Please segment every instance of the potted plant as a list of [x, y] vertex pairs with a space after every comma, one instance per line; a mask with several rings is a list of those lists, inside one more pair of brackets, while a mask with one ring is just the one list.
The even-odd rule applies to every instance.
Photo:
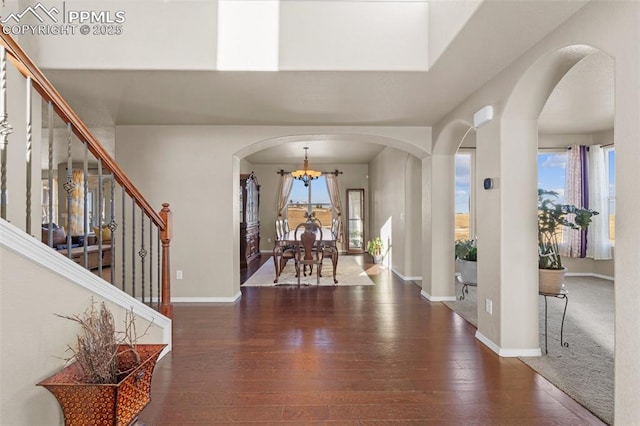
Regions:
[[68, 349], [74, 354], [66, 360], [71, 363], [59, 372], [37, 384], [44, 387], [54, 395], [60, 404], [64, 417], [66, 426], [94, 424], [113, 425], [127, 425], [132, 423], [150, 400], [150, 389], [152, 373], [160, 353], [166, 345], [162, 344], [137, 344], [138, 337], [135, 330], [135, 318], [132, 312], [127, 313], [125, 320], [125, 331], [116, 333], [113, 316], [103, 302], [98, 310], [93, 305], [81, 315], [61, 317], [80, 323], [81, 331], [77, 336], [77, 347]]
[[373, 256], [373, 262], [377, 264], [381, 262], [382, 258], [383, 242], [379, 236], [367, 242], [367, 252]]
[[476, 239], [468, 239], [464, 240], [455, 240], [455, 253], [457, 268], [460, 274], [460, 278], [463, 283], [473, 284], [477, 283], [477, 250]]
[[589, 209], [579, 208], [574, 205], [566, 204], [556, 204], [554, 199], [558, 197], [558, 192], [541, 189], [538, 189], [538, 243], [539, 265], [539, 291], [545, 293], [558, 294], [562, 290], [566, 270], [563, 266], [560, 254], [558, 237], [562, 227], [577, 230], [586, 230], [590, 224], [592, 216], [599, 212]]

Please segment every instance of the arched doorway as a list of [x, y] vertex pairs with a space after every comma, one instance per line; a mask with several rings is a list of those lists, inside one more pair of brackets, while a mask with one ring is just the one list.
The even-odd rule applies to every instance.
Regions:
[[[537, 166], [535, 184], [544, 189], [552, 189], [560, 194], [558, 202], [593, 208], [596, 200], [588, 197], [598, 185], [607, 185], [598, 191], [608, 191], [608, 183], [593, 178], [597, 169], [593, 160], [600, 154], [603, 166], [605, 159], [600, 146], [613, 144], [614, 102], [614, 60], [599, 50], [587, 45], [571, 45], [556, 50], [540, 58], [525, 74], [512, 93], [504, 113], [505, 119], [512, 122], [536, 120], [536, 128], [521, 128], [523, 139], [536, 144]], [[574, 302], [569, 315], [574, 340], [578, 340], [583, 349], [578, 351], [571, 346], [560, 353], [552, 350], [540, 360], [526, 360], [538, 371], [608, 422], [613, 422], [613, 407], [603, 401], [613, 401], [613, 358], [614, 307], [613, 284], [603, 281], [592, 298], [599, 301], [592, 307], [580, 301], [588, 300], [591, 283], [586, 278], [566, 277], [565, 286]], [[613, 278], [613, 260], [593, 260], [594, 254], [585, 255], [585, 241], [578, 240], [572, 255], [577, 257], [563, 257], [563, 265], [576, 275], [605, 275], [594, 271], [609, 271]], [[594, 377], [599, 397], [594, 398], [580, 381], [575, 382], [576, 372]], [[579, 179], [558, 179], [553, 171], [567, 167], [567, 174], [578, 173]], [[608, 205], [597, 205], [604, 215], [595, 217], [596, 222], [602, 219], [609, 226]], [[551, 365], [560, 373], [556, 376], [547, 374]], [[590, 247], [600, 243], [594, 237], [586, 242]], [[605, 326], [609, 331], [599, 337], [596, 331]], [[606, 285], [611, 289], [600, 297], [596, 296]], [[569, 198], [569, 194], [578, 191], [578, 199]], [[601, 318], [596, 327], [591, 319], [595, 317]], [[594, 223], [593, 227], [601, 227], [601, 223]], [[562, 310], [552, 305], [550, 309]]]
[[[275, 239], [276, 202], [281, 170], [290, 171], [301, 167], [304, 153], [302, 147], [308, 147], [309, 161], [315, 169], [326, 171], [340, 170], [338, 179], [343, 210], [346, 205], [346, 188], [365, 188], [365, 213], [368, 222], [367, 239], [384, 235], [387, 249], [385, 253], [389, 268], [403, 279], [420, 279], [421, 233], [415, 230], [421, 228], [421, 159], [428, 155], [422, 146], [428, 146], [428, 134], [421, 140], [406, 140], [384, 136], [352, 133], [346, 134], [327, 134], [323, 133], [280, 136], [257, 142], [236, 153], [235, 160], [238, 174], [254, 171], [258, 177], [261, 187], [261, 249], [265, 254], [272, 250]], [[392, 179], [383, 179], [384, 183], [391, 181], [397, 190], [391, 190], [378, 183], [375, 176], [387, 173]], [[376, 161], [379, 155], [387, 155], [388, 161]], [[393, 202], [387, 199], [390, 195], [396, 198]]]

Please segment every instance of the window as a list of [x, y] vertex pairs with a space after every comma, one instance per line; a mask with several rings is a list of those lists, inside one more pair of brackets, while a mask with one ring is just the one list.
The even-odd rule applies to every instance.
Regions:
[[555, 151], [553, 152], [538, 153], [538, 188], [550, 191], [554, 191], [558, 193], [557, 203], [564, 203], [564, 197], [566, 181], [566, 176], [567, 156], [566, 151]]
[[[564, 199], [566, 180], [566, 168], [568, 159], [566, 150], [560, 151], [538, 152], [538, 188], [558, 193], [558, 197], [554, 201], [560, 204], [564, 204]], [[562, 233], [564, 227], [560, 226], [557, 231], [557, 239], [562, 242]]]
[[294, 179], [287, 207], [287, 218], [292, 229], [299, 224], [305, 222], [305, 213], [307, 213], [311, 204], [311, 210], [320, 221], [325, 228], [331, 226], [332, 214], [332, 208], [328, 193], [325, 175], [311, 181], [309, 187], [305, 187], [302, 181]]
[[469, 152], [459, 151], [455, 156], [455, 240], [466, 239], [471, 239], [474, 234], [472, 215], [473, 210], [472, 205], [472, 175], [473, 153]]
[[611, 242], [615, 242], [615, 196], [616, 192], [615, 181], [615, 148], [611, 147], [605, 149], [605, 159], [607, 172], [608, 184], [609, 218], [609, 238]]

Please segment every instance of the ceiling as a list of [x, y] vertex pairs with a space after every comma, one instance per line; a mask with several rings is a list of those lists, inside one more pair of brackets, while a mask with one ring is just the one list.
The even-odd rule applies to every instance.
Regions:
[[612, 58], [602, 52], [598, 52], [583, 59], [572, 68], [557, 85], [549, 97], [541, 113], [538, 122], [540, 132], [548, 134], [569, 134], [592, 133], [607, 130], [613, 128], [614, 112], [614, 62]]
[[[45, 70], [46, 75], [90, 127], [121, 125], [156, 125], [179, 124], [193, 125], [378, 126], [430, 126], [434, 124], [584, 5], [585, 1], [484, 1], [431, 69], [423, 72], [311, 71], [254, 72], [210, 71]], [[558, 133], [588, 131], [611, 126], [613, 113], [612, 88], [611, 65], [600, 57], [589, 61], [585, 60], [569, 73], [549, 100], [540, 122], [541, 129]], [[383, 148], [369, 144], [314, 141], [312, 157], [316, 163], [347, 162], [360, 163], [369, 161]], [[258, 163], [276, 163], [288, 159], [299, 162], [302, 152], [303, 142], [271, 148], [251, 155], [247, 160]]]
[[304, 141], [283, 144], [257, 152], [246, 157], [246, 160], [254, 164], [301, 164], [304, 157], [304, 147], [309, 147], [308, 154], [310, 164], [312, 167], [324, 164], [358, 164], [367, 163], [377, 156], [379, 152], [383, 150], [385, 146], [369, 142], [350, 140], [348, 141], [332, 139], [333, 140], [314, 140], [312, 145]]

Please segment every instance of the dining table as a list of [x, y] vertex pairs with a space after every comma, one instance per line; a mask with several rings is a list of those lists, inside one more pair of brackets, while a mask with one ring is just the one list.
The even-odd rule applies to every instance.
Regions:
[[[296, 234], [296, 229], [292, 229], [284, 233], [280, 239], [276, 239], [274, 243], [273, 256], [276, 276], [275, 277], [274, 283], [278, 283], [281, 272], [281, 260], [286, 250], [294, 250], [295, 246], [300, 244], [300, 236], [304, 230], [300, 228]], [[334, 284], [338, 284], [336, 277], [336, 273], [339, 254], [336, 237], [330, 229], [322, 227], [322, 231], [316, 230], [316, 243], [319, 241], [323, 251], [323, 256], [329, 252], [331, 258]]]

